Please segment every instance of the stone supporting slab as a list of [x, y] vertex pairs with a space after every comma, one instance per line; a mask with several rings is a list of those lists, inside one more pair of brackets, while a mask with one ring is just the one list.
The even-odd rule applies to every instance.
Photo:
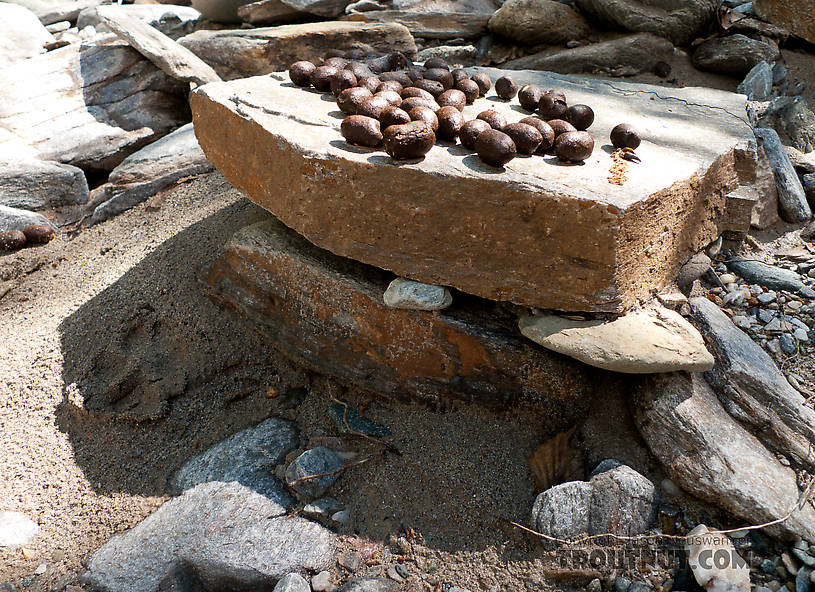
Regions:
[[[595, 150], [583, 166], [565, 165], [552, 156], [517, 158], [500, 170], [483, 164], [477, 156], [458, 145], [438, 144], [420, 161], [396, 162], [380, 151], [350, 146], [338, 132], [342, 116], [329, 96], [293, 87], [286, 73], [202, 86], [193, 93], [191, 101], [196, 134], [206, 155], [231, 183], [313, 243], [334, 252], [425, 283], [447, 285], [481, 297], [548, 309], [571, 311], [623, 312], [671, 281], [682, 263], [734, 222], [726, 218], [727, 194], [738, 186], [739, 154], [754, 153], [755, 138], [745, 116], [745, 96], [702, 88], [677, 89], [555, 75], [542, 72], [520, 71], [510, 73], [519, 84], [531, 83], [564, 91], [570, 104], [585, 103], [595, 110]], [[645, 140], [636, 151], [643, 163], [630, 165], [626, 184], [610, 185], [610, 129], [623, 121], [641, 128]], [[491, 107], [499, 111], [512, 123], [528, 115], [515, 102], [507, 103], [490, 94], [464, 109], [466, 120]], [[481, 68], [495, 80], [505, 72]]]

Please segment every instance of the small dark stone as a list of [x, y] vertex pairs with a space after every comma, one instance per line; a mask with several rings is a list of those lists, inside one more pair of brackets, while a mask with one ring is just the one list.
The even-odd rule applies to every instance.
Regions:
[[360, 415], [356, 408], [349, 405], [344, 405], [340, 403], [333, 403], [329, 409], [329, 414], [339, 430], [341, 434], [356, 433], [361, 433], [373, 437], [386, 438], [392, 435], [391, 430], [386, 426], [372, 421]]
[[471, 78], [478, 86], [480, 90], [480, 96], [484, 96], [490, 89], [492, 85], [491, 79], [487, 74], [483, 73], [475, 73]]
[[653, 68], [653, 73], [661, 78], [667, 78], [671, 74], [672, 70], [671, 65], [664, 61], [658, 61]]
[[555, 133], [551, 126], [546, 122], [536, 117], [528, 117], [520, 120], [521, 123], [533, 126], [540, 132], [542, 139], [537, 151], [542, 152], [552, 147], [555, 137]]
[[511, 99], [518, 93], [518, 85], [513, 79], [507, 76], [503, 76], [496, 80], [495, 85], [496, 94], [501, 98], [507, 100]]
[[487, 122], [481, 119], [475, 119], [465, 123], [459, 131], [459, 137], [462, 145], [469, 149], [474, 149], [477, 137], [483, 132], [492, 128]]
[[324, 65], [314, 69], [311, 73], [310, 80], [313, 87], [320, 92], [329, 92], [331, 88], [331, 84], [332, 78], [336, 75], [339, 70], [336, 66]]
[[289, 67], [289, 74], [290, 78], [295, 85], [303, 87], [307, 87], [311, 85], [311, 74], [316, 68], [315, 64], [304, 60], [295, 62]]
[[423, 157], [435, 144], [435, 135], [430, 125], [423, 121], [411, 121], [410, 123], [399, 125], [393, 125], [387, 128], [384, 133], [385, 150], [393, 159], [410, 159]]
[[568, 107], [565, 113], [565, 120], [572, 124], [579, 132], [587, 129], [592, 125], [595, 116], [593, 111], [588, 105], [576, 104]]
[[437, 97], [443, 93], [445, 89], [442, 83], [438, 81], [434, 80], [426, 79], [416, 80], [413, 84], [417, 88], [422, 89], [430, 93], [434, 98]]
[[411, 121], [409, 114], [399, 107], [389, 106], [382, 111], [379, 119], [382, 131], [383, 130], [392, 125], [399, 125], [407, 123]]
[[594, 139], [588, 132], [582, 131], [565, 132], [557, 137], [554, 143], [555, 154], [561, 160], [567, 162], [581, 162], [591, 155], [594, 147]]
[[7, 251], [21, 249], [26, 243], [26, 236], [21, 230], [8, 230], [10, 231], [0, 232], [0, 251]]
[[404, 86], [413, 86], [413, 81], [407, 73], [403, 71], [384, 71], [378, 74], [378, 76], [382, 81], [391, 80], [397, 81]]
[[344, 68], [348, 63], [350, 61], [343, 57], [336, 56], [328, 58], [324, 61], [323, 66], [333, 67], [339, 70]]
[[445, 90], [437, 99], [437, 103], [442, 107], [447, 106], [452, 106], [462, 111], [466, 103], [466, 95], [461, 90], [453, 89]]
[[448, 69], [438, 68], [430, 68], [424, 72], [424, 79], [439, 82], [443, 87], [444, 91], [453, 87], [453, 78]]
[[375, 147], [379, 145], [383, 138], [380, 128], [380, 122], [376, 119], [362, 115], [350, 115], [343, 120], [341, 124], [341, 133], [346, 140], [350, 143], [367, 147]]
[[506, 118], [495, 110], [491, 109], [479, 113], [477, 118], [485, 121], [494, 129], [500, 131], [507, 123]]
[[506, 134], [512, 139], [517, 149], [517, 153], [529, 155], [532, 154], [537, 150], [543, 139], [541, 133], [533, 126], [519, 122], [506, 125], [502, 130]]
[[434, 132], [438, 131], [439, 123], [438, 118], [435, 112], [429, 108], [424, 106], [417, 106], [410, 110], [408, 113], [412, 121], [423, 121], [430, 125]]
[[518, 97], [521, 107], [528, 111], [534, 112], [537, 109], [543, 94], [542, 89], [536, 85], [532, 84], [525, 84], [518, 92]]
[[406, 579], [410, 577], [410, 572], [406, 566], [402, 564], [397, 564], [396, 567], [396, 571], [399, 576]]
[[450, 140], [454, 140], [457, 136], [461, 128], [464, 124], [464, 116], [455, 106], [445, 106], [440, 108], [436, 115], [438, 119], [438, 123], [437, 136], [444, 139]]
[[489, 165], [497, 167], [501, 167], [513, 159], [517, 154], [516, 146], [510, 136], [502, 132], [495, 129], [491, 129], [485, 131], [478, 135], [475, 142], [475, 150], [482, 161]]
[[568, 106], [566, 102], [565, 96], [561, 91], [549, 90], [542, 95], [538, 105], [539, 113], [544, 120], [560, 119], [564, 116]]
[[48, 242], [55, 237], [55, 232], [50, 226], [37, 224], [39, 225], [31, 225], [23, 229], [22, 231], [26, 238], [28, 243], [37, 244], [43, 244]]
[[366, 64], [356, 61], [351, 61], [343, 68], [352, 72], [358, 80], [364, 78], [374, 76], [374, 74], [371, 70]]
[[572, 124], [564, 120], [560, 119], [554, 119], [547, 122], [553, 130], [556, 138], [564, 133], [578, 131]]
[[641, 137], [639, 132], [632, 125], [623, 123], [614, 127], [611, 132], [610, 139], [613, 145], [617, 148], [628, 148], [635, 149], [641, 144]]
[[466, 98], [466, 104], [471, 104], [480, 96], [480, 90], [477, 84], [473, 80], [465, 79], [456, 83], [455, 88], [463, 92]]

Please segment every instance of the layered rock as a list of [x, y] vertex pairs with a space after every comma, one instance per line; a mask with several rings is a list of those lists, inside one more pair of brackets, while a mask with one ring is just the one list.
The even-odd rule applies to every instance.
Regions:
[[31, 210], [39, 210], [86, 203], [89, 198], [89, 189], [84, 173], [76, 167], [58, 163], [41, 161], [33, 159], [14, 159], [12, 160], [0, 160], [0, 205]]
[[[725, 195], [737, 185], [737, 147], [755, 140], [750, 127], [734, 113], [744, 112], [744, 96], [710, 90], [660, 88], [624, 83], [577, 79], [536, 72], [514, 73], [517, 83], [562, 88], [570, 102], [590, 104], [597, 115], [591, 131], [599, 142], [583, 166], [564, 166], [553, 157], [516, 159], [499, 172], [459, 147], [435, 146], [423, 160], [397, 163], [382, 153], [350, 146], [341, 139], [337, 107], [316, 93], [292, 87], [286, 74], [202, 86], [191, 96], [196, 134], [207, 157], [231, 183], [313, 243], [334, 252], [425, 283], [451, 286], [475, 295], [547, 309], [622, 312], [656, 288], [673, 280], [680, 265], [724, 230]], [[645, 139], [637, 152], [647, 165], [632, 167], [624, 187], [607, 182], [611, 157], [599, 146], [621, 120], [641, 127]], [[467, 119], [492, 106], [513, 121], [522, 118], [508, 103], [481, 98], [464, 110]], [[502, 71], [485, 69], [495, 80]]]
[[551, 0], [509, 0], [490, 18], [489, 25], [490, 30], [521, 43], [534, 44], [564, 44], [569, 41], [581, 39], [589, 35], [589, 25], [579, 13], [567, 5]]
[[781, 26], [812, 43], [815, 43], [815, 14], [812, 4], [809, 0], [754, 0], [753, 4], [755, 12], [763, 19]]

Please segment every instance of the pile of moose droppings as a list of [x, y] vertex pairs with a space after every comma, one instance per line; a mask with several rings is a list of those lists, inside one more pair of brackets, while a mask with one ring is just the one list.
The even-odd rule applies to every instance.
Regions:
[[[544, 90], [531, 83], [520, 88], [510, 76], [502, 76], [494, 82], [495, 93], [502, 99], [510, 100], [517, 96], [520, 106], [528, 112], [538, 114], [511, 123], [495, 109], [484, 110], [474, 120], [465, 121], [462, 109], [484, 95], [494, 86], [486, 73], [469, 74], [464, 68], [452, 69], [443, 59], [428, 59], [424, 65], [413, 65], [401, 52], [371, 57], [358, 50], [345, 51], [333, 50], [320, 65], [305, 60], [292, 63], [287, 72], [295, 85], [333, 93], [340, 110], [347, 115], [341, 123], [341, 135], [351, 144], [372, 148], [383, 146], [386, 153], [396, 160], [422, 158], [439, 139], [455, 142], [457, 138], [465, 148], [475, 151], [484, 163], [496, 167], [502, 167], [518, 155], [553, 154], [562, 162], [581, 163], [593, 153], [595, 140], [587, 130], [595, 120], [591, 106], [582, 104], [568, 105], [565, 95], [556, 89]], [[623, 159], [638, 161], [632, 152], [641, 142], [639, 131], [623, 122], [612, 130], [610, 139]]]

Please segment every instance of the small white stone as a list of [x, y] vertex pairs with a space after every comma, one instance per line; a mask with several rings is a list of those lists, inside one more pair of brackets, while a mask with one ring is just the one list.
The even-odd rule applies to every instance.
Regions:
[[722, 274], [719, 278], [722, 283], [726, 285], [736, 283], [737, 279], [735, 275], [728, 273], [724, 273], [726, 274]]
[[336, 522], [342, 524], [346, 524], [350, 521], [351, 515], [349, 510], [345, 509], [335, 513], [330, 517]]
[[808, 332], [799, 327], [794, 330], [793, 335], [798, 341], [803, 342], [809, 342]]
[[311, 578], [311, 587], [314, 592], [331, 592], [337, 587], [330, 581], [330, 572], [326, 571], [322, 571]]
[[39, 526], [23, 514], [19, 512], [0, 512], [0, 547], [15, 547], [24, 545], [30, 542], [39, 532]]
[[680, 495], [680, 490], [676, 484], [672, 481], [666, 478], [662, 480], [660, 484], [663, 491], [669, 496], [674, 497]]
[[447, 288], [440, 286], [426, 284], [399, 277], [391, 282], [384, 293], [383, 300], [386, 306], [394, 308], [431, 311], [444, 309], [452, 304], [452, 296]]
[[35, 569], [34, 574], [37, 575], [41, 575], [45, 573], [47, 569], [47, 565], [44, 561], [43, 563], [39, 564], [37, 568]]
[[738, 327], [744, 330], [746, 330], [750, 328], [752, 324], [752, 318], [742, 315], [736, 315], [732, 318], [732, 322]]

